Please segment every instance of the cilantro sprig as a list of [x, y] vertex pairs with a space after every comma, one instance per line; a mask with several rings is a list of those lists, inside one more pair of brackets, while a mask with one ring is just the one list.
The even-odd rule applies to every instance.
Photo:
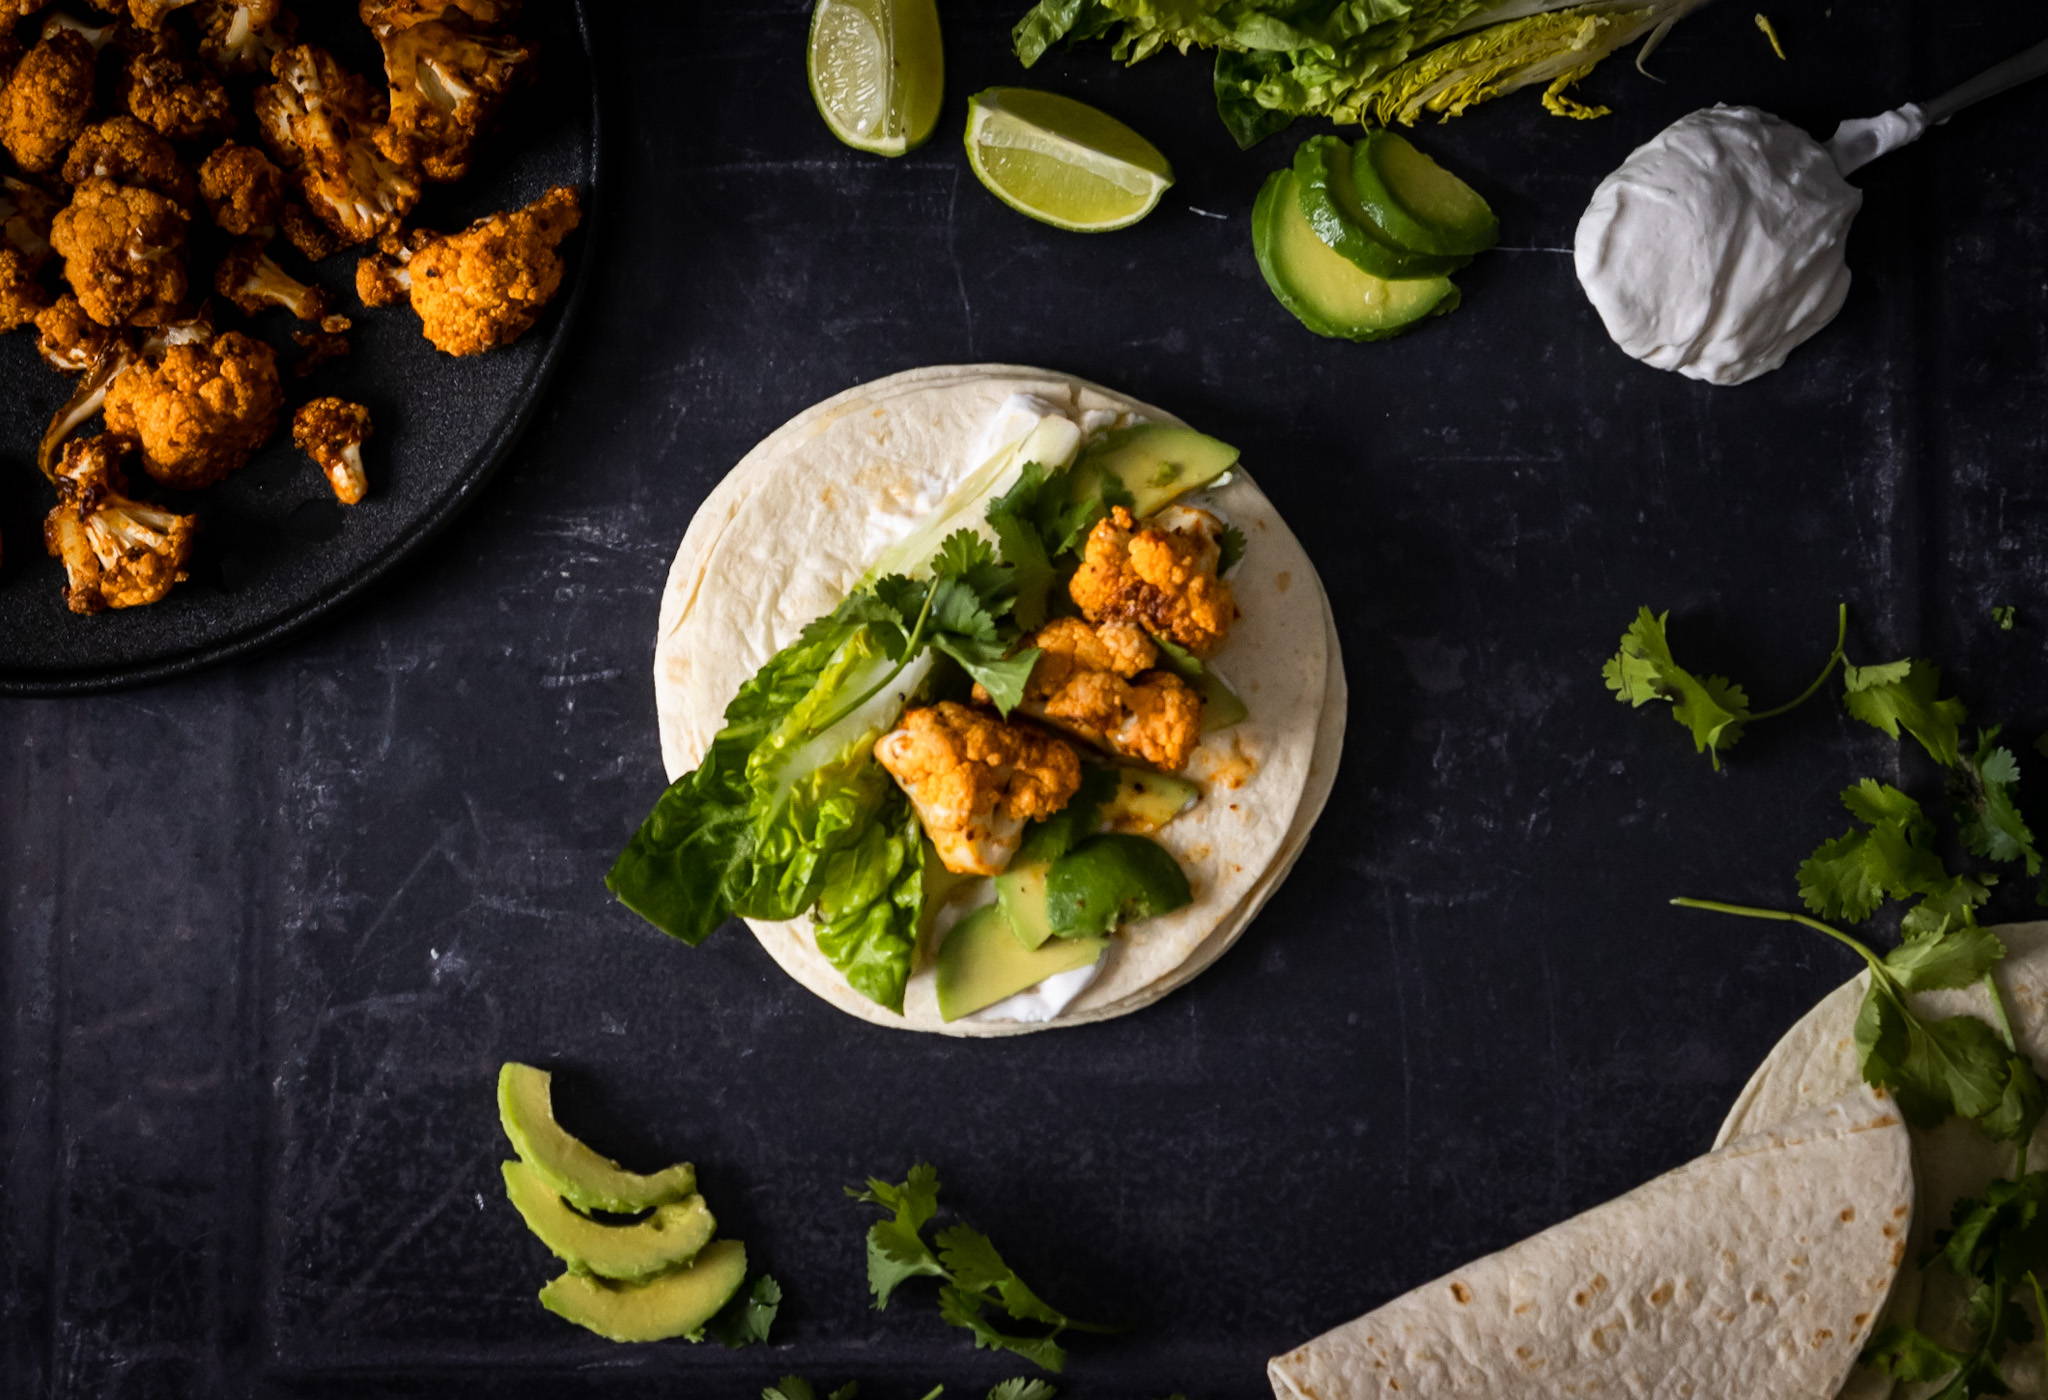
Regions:
[[[999, 1382], [988, 1391], [985, 1400], [1055, 1400], [1058, 1388], [1043, 1379], [1018, 1377]], [[762, 1400], [818, 1400], [818, 1392], [811, 1382], [800, 1376], [786, 1376], [762, 1391]], [[860, 1386], [855, 1382], [849, 1382], [829, 1393], [825, 1400], [858, 1400]], [[926, 1392], [920, 1400], [939, 1400], [946, 1388], [941, 1384]]]
[[748, 1287], [737, 1294], [706, 1326], [707, 1333], [726, 1347], [736, 1349], [750, 1345], [766, 1343], [783, 1298], [782, 1289], [773, 1276], [764, 1274], [756, 1277]]
[[[872, 1222], [867, 1233], [867, 1274], [877, 1310], [887, 1308], [898, 1288], [913, 1278], [930, 1277], [939, 1280], [938, 1303], [942, 1319], [973, 1334], [977, 1348], [1011, 1351], [1056, 1374], [1064, 1368], [1065, 1351], [1058, 1339], [1067, 1331], [1109, 1333], [1120, 1329], [1074, 1320], [1044, 1301], [1010, 1268], [987, 1236], [960, 1222], [939, 1230], [928, 1244], [923, 1233], [938, 1211], [939, 1180], [931, 1164], [917, 1164], [897, 1184], [870, 1177], [865, 1186], [845, 1188], [852, 1199], [888, 1210], [889, 1218]], [[998, 1313], [1045, 1330], [1015, 1331], [999, 1326], [990, 1315]]]

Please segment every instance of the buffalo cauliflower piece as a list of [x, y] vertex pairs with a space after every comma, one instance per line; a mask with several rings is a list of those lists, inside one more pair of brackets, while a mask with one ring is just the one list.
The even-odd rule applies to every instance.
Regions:
[[514, 37], [477, 33], [468, 28], [433, 19], [407, 28], [379, 27], [375, 32], [382, 48], [390, 96], [389, 122], [376, 133], [377, 145], [390, 159], [418, 167], [430, 182], [452, 182], [468, 174], [471, 151], [506, 96], [531, 67], [533, 48]]
[[129, 56], [122, 74], [125, 105], [134, 116], [164, 136], [182, 141], [218, 138], [234, 128], [236, 119], [226, 87], [211, 70], [185, 54], [169, 33], [155, 35]]
[[187, 489], [211, 485], [245, 464], [274, 432], [283, 402], [274, 353], [267, 345], [233, 330], [210, 340], [173, 344], [123, 371], [107, 391], [104, 412], [108, 431], [136, 439], [146, 472], [165, 485]]
[[202, 56], [224, 72], [236, 75], [266, 75], [276, 54], [290, 43], [296, 30], [296, 19], [279, 0], [201, 0], [197, 13], [200, 32], [199, 49]]
[[328, 312], [324, 292], [295, 278], [273, 259], [260, 239], [243, 239], [231, 246], [216, 272], [215, 290], [250, 316], [275, 306], [286, 310], [302, 322], [320, 322]]
[[102, 325], [159, 325], [173, 319], [189, 288], [183, 252], [189, 219], [181, 205], [155, 191], [92, 178], [76, 189], [71, 203], [55, 217], [50, 242], [64, 261], [65, 278], [85, 310]]
[[0, 177], [0, 333], [11, 331], [29, 323], [48, 306], [50, 298], [40, 275], [53, 256], [48, 240], [54, 201], [33, 185], [8, 177]]
[[1125, 507], [1119, 506], [1093, 527], [1086, 542], [1083, 561], [1069, 584], [1070, 597], [1091, 622], [1129, 621], [1206, 659], [1220, 647], [1238, 614], [1230, 583], [1218, 577], [1223, 526], [1212, 514], [1186, 507], [1169, 507], [1140, 528]]
[[64, 182], [76, 186], [94, 179], [151, 190], [189, 209], [194, 201], [193, 181], [169, 141], [133, 116], [123, 115], [105, 119], [85, 128], [70, 149], [62, 168]]
[[386, 242], [384, 254], [358, 267], [357, 286], [367, 305], [383, 305], [403, 289], [420, 318], [426, 338], [443, 352], [458, 356], [473, 355], [514, 342], [529, 329], [560, 286], [565, 272], [558, 245], [580, 221], [580, 198], [575, 188], [558, 187], [525, 208], [487, 217], [459, 233]]
[[164, 597], [175, 584], [185, 580], [197, 520], [128, 498], [129, 487], [122, 465], [134, 445], [116, 436], [69, 441], [54, 475], [59, 500], [45, 520], [44, 537], [48, 552], [62, 561], [67, 577], [63, 596], [70, 611], [80, 614], [152, 604]]
[[374, 138], [386, 115], [383, 99], [360, 78], [346, 71], [326, 52], [307, 44], [280, 51], [272, 65], [276, 81], [258, 91], [254, 105], [259, 129], [278, 160], [295, 172], [303, 197], [313, 213], [349, 246], [367, 242], [395, 228], [418, 202], [422, 187], [412, 170], [381, 152]]
[[190, 6], [196, 0], [128, 0], [128, 12], [135, 25], [143, 30], [154, 31], [160, 29], [173, 14]]
[[[1026, 643], [1042, 651], [1026, 686], [1022, 711], [1124, 756], [1168, 772], [1182, 769], [1201, 738], [1202, 704], [1200, 694], [1171, 672], [1152, 669], [1159, 655], [1156, 647], [1139, 626], [1115, 620], [1095, 626], [1074, 617], [1051, 621]], [[976, 699], [985, 697], [977, 686]]]
[[267, 238], [277, 230], [285, 209], [287, 190], [285, 175], [259, 148], [229, 141], [210, 153], [198, 168], [198, 193], [215, 225], [235, 237], [257, 236]]
[[10, 332], [30, 324], [49, 304], [49, 295], [38, 274], [38, 267], [31, 259], [14, 248], [0, 244], [0, 333]]
[[518, 0], [359, 0], [358, 11], [362, 22], [374, 31], [389, 29], [404, 29], [427, 23], [452, 20], [466, 20], [483, 27], [509, 23], [516, 19], [520, 8]]
[[91, 318], [73, 294], [65, 293], [37, 315], [34, 322], [38, 332], [38, 351], [45, 363], [62, 374], [82, 374], [92, 366], [111, 343], [114, 333]]
[[293, 418], [293, 440], [319, 466], [338, 500], [347, 506], [361, 502], [367, 491], [367, 477], [362, 458], [362, 447], [373, 432], [371, 416], [366, 406], [334, 397], [323, 397], [306, 403]]
[[1071, 800], [1082, 778], [1079, 760], [1074, 748], [1059, 738], [955, 702], [907, 710], [896, 728], [875, 743], [876, 758], [909, 796], [925, 832], [948, 870], [957, 874], [996, 875], [1006, 868], [1020, 844], [1026, 822], [1054, 815]]
[[59, 26], [27, 51], [15, 66], [12, 76], [0, 89], [0, 144], [24, 171], [38, 173], [53, 169], [88, 122], [94, 94], [95, 52], [91, 41], [71, 28]]

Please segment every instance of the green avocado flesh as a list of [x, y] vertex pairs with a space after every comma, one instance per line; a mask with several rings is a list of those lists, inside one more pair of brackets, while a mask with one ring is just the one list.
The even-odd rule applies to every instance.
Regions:
[[1130, 508], [1135, 518], [1143, 519], [1182, 496], [1206, 486], [1235, 466], [1241, 453], [1234, 447], [1187, 427], [1158, 423], [1140, 423], [1105, 433], [1089, 445], [1076, 470], [1083, 481], [1091, 471], [1102, 471], [1117, 478], [1133, 498]]
[[1380, 230], [1395, 244], [1422, 253], [1465, 258], [1493, 247], [1498, 242], [1498, 221], [1484, 199], [1466, 183], [1443, 168], [1400, 135], [1377, 128], [1358, 143], [1351, 167], [1359, 202]]
[[1093, 837], [1055, 861], [1046, 879], [1047, 916], [1053, 932], [1062, 940], [1109, 933], [1122, 922], [1166, 913], [1189, 904], [1193, 896], [1184, 873], [1166, 849], [1141, 836], [1112, 833]]
[[656, 1207], [648, 1217], [629, 1224], [605, 1224], [575, 1212], [529, 1165], [517, 1160], [500, 1164], [507, 1196], [534, 1235], [573, 1271], [621, 1281], [642, 1279], [689, 1263], [712, 1239], [716, 1222], [700, 1194]]
[[705, 1245], [689, 1266], [640, 1282], [610, 1283], [574, 1271], [560, 1275], [540, 1290], [539, 1300], [551, 1313], [615, 1342], [644, 1342], [696, 1336], [740, 1288], [746, 1276], [746, 1254], [741, 1242], [726, 1240]]
[[1052, 935], [1045, 900], [1046, 876], [1051, 864], [1049, 860], [1027, 860], [1017, 859], [995, 879], [997, 907], [1004, 916], [1016, 941], [1027, 951], [1037, 949]]
[[1195, 783], [1180, 776], [1131, 767], [1116, 769], [1117, 785], [1100, 810], [1101, 823], [1109, 830], [1148, 834], [1157, 831], [1200, 800], [1201, 790]]
[[1340, 138], [1327, 135], [1310, 138], [1298, 149], [1293, 166], [1303, 213], [1315, 233], [1335, 251], [1366, 272], [1388, 279], [1425, 277], [1449, 273], [1462, 265], [1465, 259], [1415, 252], [1397, 245], [1376, 223], [1359, 199], [1354, 177], [1354, 158], [1351, 146]]
[[937, 999], [942, 1019], [949, 1022], [979, 1011], [1057, 974], [1088, 965], [1099, 958], [1106, 946], [1106, 939], [1052, 939], [1035, 948], [1026, 948], [1013, 933], [999, 906], [989, 905], [972, 911], [951, 929], [941, 946], [936, 963]]
[[1302, 212], [1296, 178], [1291, 170], [1279, 170], [1267, 179], [1253, 211], [1253, 247], [1261, 272], [1277, 299], [1312, 331], [1328, 337], [1367, 341], [1389, 338], [1428, 316], [1442, 314], [1456, 307], [1460, 293], [1444, 276], [1389, 280], [1368, 273], [1323, 242]]
[[515, 1151], [542, 1183], [580, 1209], [632, 1215], [692, 1196], [696, 1188], [694, 1168], [685, 1162], [648, 1176], [631, 1172], [599, 1154], [560, 1127], [553, 1116], [551, 1101], [551, 1073], [511, 1061], [500, 1069], [498, 1099], [502, 1126]]

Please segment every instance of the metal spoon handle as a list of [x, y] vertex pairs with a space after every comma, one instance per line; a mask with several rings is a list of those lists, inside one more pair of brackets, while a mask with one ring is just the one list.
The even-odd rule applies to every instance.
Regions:
[[1930, 125], [1944, 122], [1965, 108], [2035, 78], [2048, 74], [2048, 41], [2044, 41], [1994, 66], [1941, 96], [1919, 105]]

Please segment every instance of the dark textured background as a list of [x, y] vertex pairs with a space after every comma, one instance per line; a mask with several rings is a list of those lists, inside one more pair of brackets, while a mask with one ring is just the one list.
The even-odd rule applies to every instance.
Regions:
[[[1651, 82], [1617, 61], [1587, 86], [1620, 110], [1595, 124], [1547, 120], [1524, 93], [1424, 136], [1496, 203], [1509, 245], [1469, 270], [1463, 310], [1389, 346], [1318, 342], [1275, 306], [1250, 263], [1244, 212], [1291, 138], [1240, 156], [1207, 111], [1205, 64], [1163, 59], [1124, 75], [1097, 50], [1056, 57], [1033, 80], [1095, 98], [1155, 136], [1182, 173], [1164, 208], [1133, 232], [1087, 239], [1029, 225], [976, 187], [954, 144], [967, 92], [1016, 77], [1002, 35], [1020, 0], [946, 4], [952, 83], [940, 139], [896, 163], [843, 152], [816, 123], [802, 85], [803, 4], [597, 8], [613, 185], [571, 356], [511, 469], [438, 547], [319, 633], [260, 659], [130, 694], [0, 705], [0, 1000], [11, 1012], [0, 1113], [0, 1359], [7, 1396], [749, 1396], [780, 1371], [866, 1379], [883, 1400], [944, 1380], [965, 1397], [1024, 1367], [972, 1351], [916, 1298], [881, 1315], [864, 1307], [853, 1178], [935, 1160], [956, 1203], [1056, 1302], [1134, 1330], [1075, 1343], [1069, 1397], [1257, 1396], [1263, 1357], [1455, 1264], [1595, 1203], [1701, 1150], [1747, 1071], [1803, 1006], [1853, 969], [1812, 936], [1666, 909], [1676, 892], [1788, 903], [1796, 859], [1845, 823], [1832, 794], [1858, 775], [1896, 776], [1895, 747], [1822, 704], [1757, 731], [1717, 776], [1666, 718], [1609, 702], [1596, 670], [1638, 602], [1675, 608], [1683, 647], [1776, 699], [1803, 685], [1847, 599], [1856, 656], [1937, 655], [1982, 712], [2037, 733], [2044, 676], [2040, 466], [2048, 441], [2048, 200], [2039, 183], [2048, 86], [2003, 99], [1866, 172], [1847, 311], [1784, 371], [1746, 389], [1713, 389], [1635, 366], [1609, 347], [1562, 253], [1593, 181], [1667, 121], [1712, 99], [1758, 102], [1817, 128], [1934, 91], [2042, 35], [2000, 4], [1774, 6], [1792, 61], [1773, 59], [1741, 3], [1710, 6], [1672, 35]], [[1332, 806], [1297, 872], [1242, 944], [1201, 980], [1152, 1011], [1100, 1027], [981, 1045], [901, 1036], [851, 1022], [784, 981], [744, 935], [683, 950], [608, 903], [601, 872], [660, 784], [648, 672], [657, 587], [693, 505], [748, 445], [804, 404], [909, 365], [988, 358], [1041, 363], [1114, 383], [1236, 441], [1322, 566], [1353, 687], [1350, 740]], [[640, 1166], [693, 1156], [717, 1209], [791, 1295], [773, 1351], [612, 1347], [554, 1322], [531, 1301], [550, 1263], [496, 1193], [491, 1072], [507, 1056], [560, 1067], [566, 1120]]]

